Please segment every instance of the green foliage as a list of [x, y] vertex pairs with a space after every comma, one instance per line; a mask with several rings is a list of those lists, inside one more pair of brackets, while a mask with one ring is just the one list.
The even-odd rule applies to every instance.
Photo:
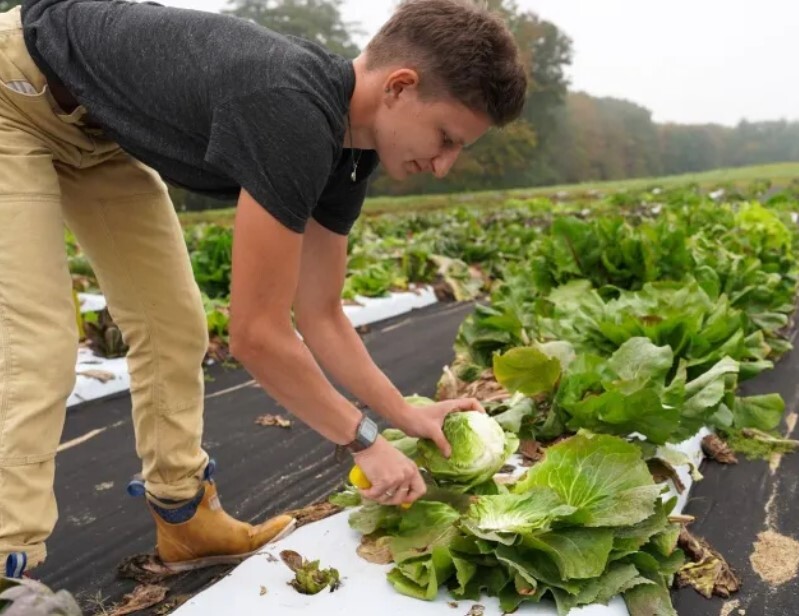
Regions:
[[[609, 602], [615, 595], [624, 594], [633, 616], [673, 613], [667, 590], [673, 574], [685, 560], [676, 543], [679, 528], [667, 520], [677, 499], [664, 503], [638, 447], [613, 436], [581, 434], [549, 447], [545, 458], [505, 492], [486, 494], [472, 488], [472, 504], [463, 512], [436, 500], [418, 500], [408, 510], [365, 503], [350, 514], [350, 525], [363, 534], [378, 532], [388, 540], [394, 566], [386, 577], [397, 592], [422, 600], [433, 600], [444, 586], [455, 599], [478, 600], [482, 592], [499, 598], [503, 611], [512, 612], [524, 601], [553, 600], [561, 616], [579, 605]], [[660, 590], [638, 592], [641, 587]]]
[[316, 42], [333, 52], [350, 59], [355, 58], [360, 51], [351, 37], [359, 32], [353, 25], [343, 21], [340, 10], [342, 0], [230, 0], [228, 4], [230, 8], [223, 11], [254, 22], [285, 35], [295, 36]]
[[219, 298], [228, 296], [230, 292], [230, 281], [232, 266], [232, 229], [221, 226], [203, 224], [191, 228], [184, 233], [195, 279], [203, 292], [212, 298]]

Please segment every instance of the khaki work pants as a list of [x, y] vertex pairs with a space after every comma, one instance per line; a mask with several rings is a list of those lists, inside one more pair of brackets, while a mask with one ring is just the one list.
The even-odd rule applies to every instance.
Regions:
[[181, 229], [165, 186], [155, 172], [127, 155], [113, 142], [92, 136], [82, 127], [83, 107], [65, 115], [56, 105], [41, 74], [27, 52], [21, 32], [19, 8], [0, 14], [0, 567], [9, 552], [26, 551], [31, 566], [45, 560], [45, 541], [54, 528], [58, 512], [53, 491], [56, 453], [65, 419], [67, 400], [74, 386], [78, 337], [64, 239], [64, 225], [69, 227], [90, 259], [113, 316], [130, 348], [127, 359], [131, 377], [132, 412], [137, 454], [141, 457], [146, 489], [159, 498], [184, 499], [196, 494], [208, 456], [201, 447], [204, 382], [201, 363], [207, 348], [207, 326], [198, 288], [194, 279]]

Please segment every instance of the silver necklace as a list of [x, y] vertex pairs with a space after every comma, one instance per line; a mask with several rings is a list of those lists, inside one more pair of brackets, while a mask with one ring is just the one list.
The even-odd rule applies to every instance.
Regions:
[[352, 172], [350, 176], [353, 183], [357, 181], [357, 168], [363, 151], [359, 149], [357, 158], [355, 157], [352, 137], [352, 133], [350, 117], [349, 111], [348, 110], [347, 115], [348, 128], [350, 144], [350, 148], [353, 153], [352, 156]]

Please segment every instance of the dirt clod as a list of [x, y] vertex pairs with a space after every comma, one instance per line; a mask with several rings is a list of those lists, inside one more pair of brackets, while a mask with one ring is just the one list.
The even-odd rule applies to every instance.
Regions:
[[772, 530], [768, 530], [760, 533], [754, 547], [754, 551], [750, 557], [750, 561], [756, 573], [765, 581], [772, 586], [779, 586], [795, 579], [799, 570], [799, 542], [789, 537], [780, 534]]

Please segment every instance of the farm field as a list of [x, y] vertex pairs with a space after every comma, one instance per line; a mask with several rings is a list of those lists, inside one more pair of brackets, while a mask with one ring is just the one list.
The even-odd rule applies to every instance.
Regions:
[[[390, 214], [401, 206], [371, 203], [352, 236], [348, 274], [342, 299], [347, 307], [431, 286], [439, 303], [388, 322], [366, 324], [361, 331], [378, 359], [405, 393], [435, 400], [467, 395], [481, 399], [503, 441], [491, 464], [478, 470], [453, 469], [420, 444], [392, 429], [384, 434], [425, 468], [439, 488], [471, 497], [468, 511], [440, 502], [417, 503], [406, 512], [363, 502], [346, 480], [347, 465], [330, 463], [331, 449], [303, 426], [251, 428], [259, 415], [278, 411], [226, 354], [231, 233], [222, 216], [184, 217], [186, 240], [205, 300], [210, 335], [207, 446], [218, 459], [223, 498], [232, 511], [252, 518], [333, 498], [326, 512], [348, 517], [354, 551], [363, 534], [382, 543], [391, 564], [382, 594], [441, 604], [442, 613], [452, 613], [447, 601], [468, 607], [491, 594], [499, 610], [561, 615], [578, 606], [612, 601], [607, 614], [719, 614], [719, 604], [700, 597], [691, 585], [711, 594], [730, 594], [735, 584], [727, 578], [707, 578], [722, 565], [692, 553], [683, 529], [699, 529], [742, 572], [748, 558], [725, 539], [724, 477], [735, 476], [765, 497], [740, 524], [754, 543], [761, 529], [780, 536], [782, 494], [773, 477], [795, 464], [786, 430], [793, 431], [797, 403], [793, 348], [797, 282], [797, 168], [788, 165], [733, 174], [474, 196], [438, 207], [433, 196], [416, 210]], [[121, 502], [122, 470], [135, 472], [135, 457], [116, 440], [130, 437], [125, 396], [80, 405], [69, 413], [65, 442], [98, 429], [103, 433], [62, 453], [62, 525], [70, 525], [71, 551], [55, 535], [53, 551], [73, 552], [79, 537], [119, 532], [120, 544], [97, 565], [86, 563], [92, 579], [56, 557], [45, 565], [45, 582], [89, 595], [91, 588], [107, 588], [111, 602], [120, 600], [124, 584], [113, 580], [108, 559], [149, 549], [144, 537], [131, 532], [147, 528], [144, 510]], [[691, 469], [690, 458], [675, 447], [709, 431], [729, 441], [740, 463], [724, 468], [716, 461]], [[88, 346], [99, 356], [124, 356], [124, 345], [107, 313], [85, 312], [82, 321]], [[764, 574], [756, 558], [740, 593], [742, 603], [774, 600], [778, 578]], [[91, 269], [74, 243], [69, 244], [76, 291], [98, 292]], [[211, 579], [209, 573], [176, 581], [165, 613]], [[90, 452], [101, 465], [88, 470], [77, 462]], [[507, 477], [512, 454], [518, 473]], [[115, 483], [113, 495], [95, 487]], [[202, 594], [189, 602], [202, 611]], [[715, 489], [692, 501], [708, 485]], [[771, 517], [765, 503], [773, 494]]]

